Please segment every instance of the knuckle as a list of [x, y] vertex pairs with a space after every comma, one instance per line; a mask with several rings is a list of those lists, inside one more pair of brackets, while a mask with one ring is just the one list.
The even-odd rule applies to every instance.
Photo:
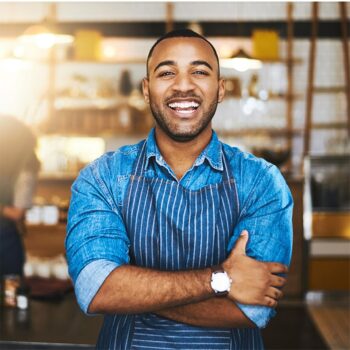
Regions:
[[272, 286], [276, 283], [274, 283], [275, 281], [273, 276], [269, 276], [267, 282], [268, 280], [268, 284], [271, 286]]
[[280, 269], [280, 265], [277, 263], [272, 263], [272, 267], [275, 271], [276, 270]]
[[282, 292], [278, 290], [276, 290], [275, 295], [275, 299], [278, 299], [282, 297]]
[[269, 298], [268, 301], [268, 306], [273, 307], [275, 302], [274, 300]]

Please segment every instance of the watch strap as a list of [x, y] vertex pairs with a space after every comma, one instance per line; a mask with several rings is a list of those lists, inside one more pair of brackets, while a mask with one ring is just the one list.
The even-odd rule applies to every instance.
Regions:
[[212, 273], [222, 272], [226, 272], [225, 271], [221, 264], [217, 264], [219, 265], [212, 266], [211, 269]]
[[[219, 273], [225, 273], [227, 274], [225, 270], [224, 269], [220, 263], [219, 265], [215, 265], [211, 267], [212, 274]], [[217, 297], [223, 297], [227, 296], [229, 292], [227, 290], [222, 292], [214, 290], [216, 298]]]

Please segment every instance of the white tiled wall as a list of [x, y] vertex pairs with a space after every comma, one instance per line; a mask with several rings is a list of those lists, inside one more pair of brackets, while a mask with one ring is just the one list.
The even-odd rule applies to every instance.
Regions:
[[165, 2], [141, 2], [130, 1], [126, 2], [77, 2], [79, 3], [71, 2], [63, 2], [58, 4], [58, 18], [63, 21], [119, 21], [123, 22], [134, 21], [164, 21], [166, 17], [166, 7]]
[[22, 2], [0, 2], [0, 22], [4, 23], [11, 22], [36, 22], [42, 20], [47, 14], [48, 8], [47, 4], [38, 2], [26, 2], [28, 3]]
[[[237, 2], [233, 1], [220, 2], [212, 1], [181, 1], [179, 2], [174, 2], [174, 19], [180, 21], [206, 21], [210, 20], [215, 21], [256, 20], [285, 20], [286, 16], [286, 2], [259, 2], [241, 1]], [[82, 2], [57, 2], [57, 9], [58, 19], [62, 21], [161, 21], [165, 19], [166, 15], [166, 9], [165, 2], [161, 1], [154, 2], [150, 1], [98, 2]], [[22, 22], [39, 20], [47, 15], [48, 7], [48, 3], [27, 1], [23, 2], [0, 2], [0, 22], [14, 21]], [[320, 8], [319, 15], [321, 19], [335, 19], [339, 17], [339, 12], [337, 4], [333, 2], [322, 2]], [[294, 10], [294, 19], [309, 19], [311, 15], [311, 9], [310, 2], [296, 2]], [[348, 12], [350, 12], [350, 3], [347, 3]]]
[[[342, 45], [340, 40], [335, 40], [319, 39], [316, 44], [315, 86], [344, 86], [344, 66]], [[301, 94], [301, 99], [297, 99], [294, 104], [294, 123], [296, 128], [303, 127], [305, 122], [306, 108], [307, 77], [310, 42], [307, 40], [295, 40], [294, 47], [294, 52], [295, 56], [302, 59], [302, 64], [295, 66], [294, 73], [294, 85], [296, 94]], [[314, 94], [313, 105], [313, 120], [317, 123], [346, 122], [346, 101], [345, 94], [342, 92], [335, 94]], [[344, 150], [348, 145], [348, 140], [345, 130], [337, 130], [327, 131], [317, 130], [312, 133], [310, 153], [330, 153]], [[301, 139], [295, 139], [295, 147], [296, 159], [302, 151], [302, 146]], [[321, 3], [321, 7], [325, 4]]]

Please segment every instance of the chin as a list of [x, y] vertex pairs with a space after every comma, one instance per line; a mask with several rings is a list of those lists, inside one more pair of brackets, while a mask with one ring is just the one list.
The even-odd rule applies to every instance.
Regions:
[[207, 129], [206, 127], [205, 129], [195, 130], [179, 132], [180, 131], [172, 131], [168, 129], [166, 130], [163, 129], [163, 130], [169, 137], [175, 141], [180, 142], [187, 142], [191, 141], [195, 139], [204, 133]]
[[192, 135], [182, 134], [178, 134], [176, 135], [172, 134], [171, 136], [169, 135], [174, 141], [181, 142], [187, 142], [191, 141], [197, 137], [199, 135]]

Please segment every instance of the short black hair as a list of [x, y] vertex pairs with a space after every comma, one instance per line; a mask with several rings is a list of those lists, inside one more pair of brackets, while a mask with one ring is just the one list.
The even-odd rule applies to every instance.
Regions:
[[156, 46], [162, 41], [166, 39], [173, 38], [183, 37], [192, 38], [198, 38], [203, 40], [209, 44], [212, 49], [217, 61], [218, 67], [218, 76], [220, 76], [220, 71], [219, 58], [217, 52], [215, 48], [210, 41], [209, 41], [203, 36], [189, 29], [180, 29], [176, 30], [173, 30], [167, 33], [162, 36], [155, 42], [151, 48], [147, 57], [147, 63], [146, 61], [147, 69], [147, 77], [149, 73], [148, 68], [148, 64], [151, 57]]

